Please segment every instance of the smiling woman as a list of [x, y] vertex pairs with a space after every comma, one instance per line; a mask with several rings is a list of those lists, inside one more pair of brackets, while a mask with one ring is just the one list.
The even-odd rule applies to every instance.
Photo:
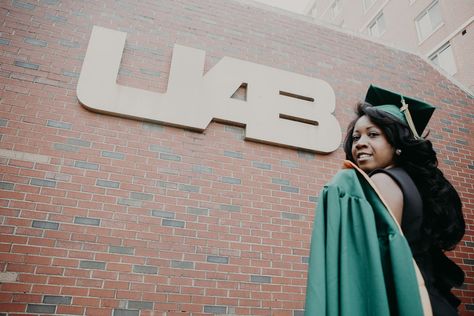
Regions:
[[412, 251], [414, 258], [420, 269], [427, 287], [434, 315], [457, 315], [456, 309], [460, 302], [450, 291], [451, 287], [463, 282], [464, 274], [457, 266], [444, 255], [443, 251], [452, 250], [464, 235], [465, 227], [460, 199], [457, 192], [437, 167], [437, 157], [430, 141], [420, 136], [423, 132], [434, 110], [433, 106], [418, 100], [406, 97], [374, 86], [370, 86], [364, 103], [359, 103], [357, 109], [357, 117], [349, 126], [344, 147], [347, 158], [355, 163], [370, 176], [378, 190], [399, 223]]
[[[356, 121], [352, 135], [352, 148], [351, 150], [352, 158], [361, 169], [367, 173], [369, 173], [377, 169], [386, 169], [394, 167], [396, 153], [401, 150], [396, 151], [387, 139], [383, 130], [372, 122], [367, 115], [363, 115]], [[399, 224], [401, 224], [403, 209], [403, 197], [401, 189], [391, 177], [383, 173], [376, 173], [371, 177], [374, 183], [381, 193]]]
[[[451, 292], [451, 287], [463, 285], [464, 272], [443, 253], [447, 250], [453, 250], [464, 235], [465, 225], [459, 195], [437, 166], [437, 158], [431, 142], [421, 136], [434, 110], [433, 106], [418, 100], [407, 97], [370, 85], [365, 101], [357, 104], [356, 119], [349, 124], [344, 145], [346, 157], [360, 173], [356, 177], [361, 183], [354, 183], [354, 174], [343, 169], [323, 190], [316, 214], [315, 227], [327, 232], [313, 231], [305, 315], [333, 314], [327, 311], [351, 301], [351, 309], [346, 312], [337, 310], [334, 314], [361, 315], [372, 314], [376, 315], [405, 314], [402, 310], [404, 305], [414, 308], [409, 315], [428, 314], [450, 316], [457, 315], [457, 307], [460, 302]], [[333, 277], [341, 278], [341, 269], [353, 269], [357, 265], [339, 267], [335, 270], [330, 266], [340, 264], [341, 257], [347, 258], [349, 252], [364, 262], [356, 269], [347, 275], [348, 280], [339, 280], [338, 284], [358, 282], [358, 286], [349, 294], [339, 289], [330, 293], [325, 293], [332, 286], [324, 282], [334, 282]], [[363, 267], [385, 267], [382, 271], [386, 294], [374, 305], [360, 302], [367, 295], [380, 291], [377, 279], [381, 277]], [[329, 265], [327, 272], [321, 279], [311, 271], [311, 264], [315, 257], [329, 258], [330, 254], [338, 251], [335, 262], [318, 262], [319, 267]], [[414, 260], [417, 265], [416, 270], [400, 272], [400, 260]], [[419, 269], [421, 276], [416, 283], [407, 283], [401, 279], [403, 274], [412, 275]], [[330, 242], [341, 236], [351, 239], [346, 245]], [[388, 220], [380, 210], [380, 201], [389, 215]], [[378, 250], [372, 252], [364, 248], [378, 245]], [[411, 288], [417, 284], [421, 290], [414, 294]], [[404, 252], [404, 242], [409, 246], [410, 252]], [[330, 192], [335, 188], [337, 193], [328, 199]], [[328, 296], [334, 296], [328, 304], [324, 302]], [[399, 239], [403, 240], [402, 245], [394, 246]], [[332, 275], [329, 271], [339, 271], [337, 275]], [[413, 295], [419, 297], [419, 301], [413, 301]], [[322, 304], [324, 310], [314, 307]], [[338, 218], [333, 220], [334, 214], [338, 214]], [[335, 231], [339, 237], [332, 235]]]

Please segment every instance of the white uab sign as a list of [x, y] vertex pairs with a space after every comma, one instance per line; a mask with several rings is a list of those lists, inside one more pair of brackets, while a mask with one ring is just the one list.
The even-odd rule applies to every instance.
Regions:
[[[214, 67], [204, 74], [205, 51], [178, 45], [174, 46], [168, 85], [166, 93], [158, 93], [117, 84], [116, 80], [125, 43], [126, 33], [95, 26], [91, 36], [77, 86], [77, 96], [83, 106], [93, 111], [143, 120], [153, 121], [203, 132], [213, 119], [246, 127], [245, 139], [298, 148], [327, 154], [337, 149], [341, 140], [341, 130], [338, 122], [332, 114], [335, 108], [335, 94], [330, 85], [325, 81], [249, 62], [227, 57], [222, 58]], [[232, 98], [233, 94], [243, 85], [247, 88], [246, 100]]]

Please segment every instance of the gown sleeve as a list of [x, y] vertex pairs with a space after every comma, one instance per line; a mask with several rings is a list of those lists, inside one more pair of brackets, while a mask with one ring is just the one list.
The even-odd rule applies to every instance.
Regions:
[[429, 315], [431, 310], [422, 297], [423, 285], [417, 274], [417, 268], [408, 244], [394, 218], [367, 179], [354, 169], [346, 169], [340, 171], [321, 191], [315, 217], [311, 242], [305, 309], [305, 316], [338, 315], [356, 316], [375, 315]]

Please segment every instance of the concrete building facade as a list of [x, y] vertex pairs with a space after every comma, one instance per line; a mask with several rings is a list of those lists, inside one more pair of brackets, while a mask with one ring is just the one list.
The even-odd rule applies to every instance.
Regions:
[[[320, 100], [314, 90], [292, 85], [293, 80], [280, 81], [278, 88], [269, 84], [280, 77], [322, 80], [332, 93], [335, 110], [329, 114], [338, 122], [343, 137], [348, 123], [355, 117], [354, 107], [372, 84], [429, 102], [437, 108], [428, 126], [431, 140], [438, 153], [439, 166], [458, 191], [463, 202], [467, 226], [465, 237], [449, 255], [466, 271], [466, 284], [454, 291], [462, 300], [460, 311], [465, 316], [474, 312], [474, 165], [473, 161], [474, 99], [415, 54], [320, 25], [311, 18], [241, 0], [163, 0], [159, 1], [111, 0], [9, 0], [0, 2], [0, 315], [72, 315], [127, 316], [240, 315], [303, 316], [310, 243], [316, 204], [321, 187], [339, 171], [345, 155], [340, 147], [325, 153], [249, 139], [246, 121], [265, 105], [278, 105], [288, 116], [267, 118], [295, 122], [294, 107], [314, 108]], [[146, 108], [147, 118], [132, 115], [118, 100], [103, 99], [118, 108], [92, 111], [88, 100], [80, 99], [78, 89], [95, 26], [113, 31], [110, 36], [126, 40], [122, 54], [105, 55], [119, 64], [110, 82], [95, 82], [99, 98], [122, 89], [152, 97], [129, 99], [128, 107], [142, 107], [145, 100], [174, 91], [177, 98], [190, 90], [175, 89], [176, 44], [193, 50], [192, 58], [180, 62], [183, 69], [196, 66], [195, 57], [202, 63], [201, 74], [183, 78], [197, 83], [191, 93], [197, 94], [205, 88], [215, 107], [235, 101], [228, 111], [239, 114], [238, 118], [213, 120], [202, 131], [164, 120], [152, 105]], [[267, 82], [251, 81], [259, 72], [249, 72], [232, 92], [212, 91], [210, 79], [219, 69], [222, 83], [233, 79], [237, 70], [225, 76], [224, 66], [230, 58], [239, 65], [271, 68], [275, 76]], [[188, 102], [189, 110], [175, 111], [177, 120], [210, 105], [205, 101]], [[297, 122], [316, 128], [318, 116]], [[255, 99], [261, 90], [270, 96]], [[278, 133], [292, 133], [283, 127]]]
[[452, 77], [472, 93], [474, 89], [474, 62], [472, 57], [474, 53], [474, 25], [474, 3], [469, 0], [404, 0], [400, 1], [392, 0], [313, 0], [308, 3], [305, 14], [349, 30], [366, 34], [389, 45], [417, 53], [428, 60], [445, 74]]

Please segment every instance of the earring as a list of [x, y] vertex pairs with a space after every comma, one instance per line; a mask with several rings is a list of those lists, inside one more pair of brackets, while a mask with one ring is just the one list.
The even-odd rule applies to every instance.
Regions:
[[396, 155], [399, 156], [401, 155], [402, 151], [401, 149], [396, 149], [395, 152]]

